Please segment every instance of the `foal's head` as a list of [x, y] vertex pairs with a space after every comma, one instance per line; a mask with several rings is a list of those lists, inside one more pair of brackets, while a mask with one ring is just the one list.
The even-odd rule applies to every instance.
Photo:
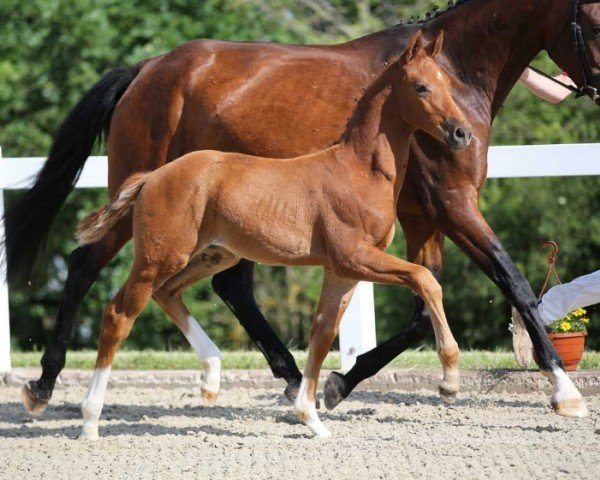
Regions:
[[398, 61], [399, 77], [396, 92], [396, 97], [400, 106], [400, 113], [405, 121], [415, 129], [422, 130], [455, 150], [466, 147], [470, 142], [472, 135], [472, 129], [452, 97], [452, 87], [451, 80], [448, 75], [434, 60], [440, 51], [443, 43], [443, 31], [439, 34], [435, 41], [425, 47], [422, 44], [422, 36], [420, 30], [410, 40], [407, 48]]

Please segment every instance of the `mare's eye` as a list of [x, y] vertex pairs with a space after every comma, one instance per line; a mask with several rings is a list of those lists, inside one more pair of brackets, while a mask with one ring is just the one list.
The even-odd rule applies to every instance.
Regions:
[[600, 25], [593, 25], [592, 27], [592, 31], [595, 37], [600, 37]]
[[420, 96], [425, 96], [428, 92], [429, 94], [429, 89], [424, 85], [418, 83], [414, 85], [415, 92]]

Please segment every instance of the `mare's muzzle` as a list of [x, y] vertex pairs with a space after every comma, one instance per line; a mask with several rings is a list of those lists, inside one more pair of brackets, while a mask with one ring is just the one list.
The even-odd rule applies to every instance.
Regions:
[[472, 138], [472, 129], [469, 125], [461, 124], [453, 119], [444, 126], [444, 137], [449, 147], [453, 150], [457, 150], [468, 146]]

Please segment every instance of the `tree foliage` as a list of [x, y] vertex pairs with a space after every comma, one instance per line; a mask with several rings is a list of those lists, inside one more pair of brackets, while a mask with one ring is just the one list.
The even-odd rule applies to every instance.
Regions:
[[[4, 0], [0, 4], [0, 141], [4, 156], [42, 156], [48, 151], [53, 133], [70, 108], [103, 72], [118, 65], [129, 64], [167, 51], [190, 39], [203, 37], [236, 40], [258, 40], [303, 43], [335, 43], [390, 26], [441, 1], [309, 0], [199, 0]], [[523, 180], [490, 180], [484, 188], [480, 203], [484, 214], [535, 290], [541, 285], [545, 271], [545, 253], [540, 248], [543, 241], [552, 238], [562, 245], [558, 268], [563, 281], [597, 269], [600, 255], [600, 181], [596, 177]], [[104, 190], [74, 191], [58, 218], [49, 247], [46, 281], [40, 285], [10, 291], [12, 330], [15, 347], [24, 349], [41, 348], [49, 337], [64, 285], [68, 253], [75, 247], [73, 228], [80, 217], [107, 200]], [[509, 307], [500, 292], [452, 242], [447, 241], [443, 282], [447, 312], [461, 346], [490, 348], [508, 343]], [[558, 106], [545, 104], [517, 85], [494, 124], [493, 144], [513, 144], [597, 142], [599, 129], [597, 108], [572, 98]], [[255, 273], [257, 301], [266, 315], [286, 343], [304, 348], [320, 285], [320, 269], [257, 266]], [[95, 347], [102, 307], [123, 283], [130, 265], [132, 247], [128, 245], [103, 271], [80, 309], [74, 347]], [[220, 346], [227, 348], [250, 347], [250, 342], [237, 321], [211, 290], [209, 278], [195, 285], [185, 296], [191, 312]], [[139, 318], [127, 345], [133, 348], [184, 348], [186, 341], [154, 303]], [[378, 337], [383, 340], [409, 323], [412, 306], [411, 293], [397, 287], [377, 286], [376, 291]], [[592, 315], [591, 345], [600, 346], [599, 328], [600, 315]], [[391, 250], [404, 257], [405, 251], [401, 232]], [[535, 63], [549, 71], [557, 70], [544, 54]], [[8, 207], [15, 194], [6, 195]]]

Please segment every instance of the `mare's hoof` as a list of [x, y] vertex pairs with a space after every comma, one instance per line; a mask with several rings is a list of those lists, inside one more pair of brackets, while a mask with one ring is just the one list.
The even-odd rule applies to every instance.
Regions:
[[345, 399], [348, 395], [345, 390], [345, 381], [343, 375], [336, 372], [331, 372], [326, 381], [324, 388], [324, 399], [326, 408], [330, 410], [334, 408]]
[[553, 401], [552, 406], [555, 412], [560, 415], [568, 417], [584, 418], [589, 416], [589, 412], [582, 398], [576, 398], [572, 399], [569, 399], [558, 402]]
[[201, 396], [205, 404], [209, 406], [213, 406], [216, 402], [218, 398], [219, 394], [219, 391], [215, 392], [202, 387], [201, 388]]
[[289, 401], [293, 403], [295, 401], [299, 390], [300, 384], [299, 382], [297, 383], [289, 383], [286, 387], [284, 391], [284, 395]]
[[[299, 389], [300, 383], [291, 383], [286, 386], [286, 387], [284, 391], [284, 396], [292, 403], [294, 403], [297, 397]], [[316, 398], [316, 409], [320, 409], [320, 400]]]
[[42, 392], [38, 392], [37, 386], [35, 381], [31, 381], [24, 384], [21, 394], [22, 402], [27, 411], [34, 416], [39, 416], [43, 414], [50, 400], [50, 394]]

